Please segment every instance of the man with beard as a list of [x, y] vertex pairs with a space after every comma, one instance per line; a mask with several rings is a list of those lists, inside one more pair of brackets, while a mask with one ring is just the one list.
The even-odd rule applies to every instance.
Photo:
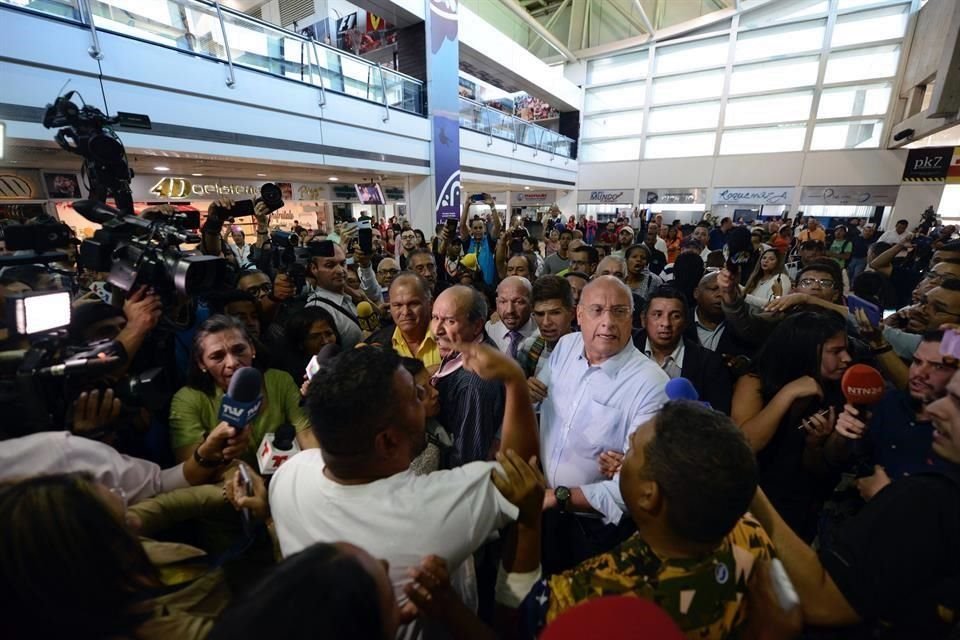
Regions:
[[868, 500], [893, 481], [909, 475], [943, 469], [946, 462], [931, 455], [933, 426], [926, 407], [945, 395], [947, 385], [957, 369], [956, 362], [946, 361], [940, 351], [944, 331], [935, 330], [924, 333], [910, 364], [907, 390], [892, 389], [887, 391], [880, 403], [868, 410], [847, 404], [838, 418], [835, 430], [827, 440], [827, 453], [833, 461], [849, 457], [855, 442], [862, 442], [858, 447], [865, 475], [857, 479], [857, 486], [864, 500]]
[[538, 333], [537, 326], [531, 316], [531, 300], [532, 290], [530, 282], [523, 277], [511, 276], [504, 279], [497, 288], [496, 304], [499, 322], [488, 321], [485, 326], [486, 333], [501, 351], [516, 359], [520, 345], [526, 339]]

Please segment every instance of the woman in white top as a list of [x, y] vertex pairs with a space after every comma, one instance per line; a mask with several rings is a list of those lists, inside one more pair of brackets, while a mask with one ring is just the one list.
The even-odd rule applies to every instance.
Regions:
[[748, 301], [763, 306], [769, 301], [789, 294], [792, 288], [791, 280], [784, 266], [783, 258], [779, 252], [774, 249], [767, 249], [761, 255], [745, 286], [744, 292], [747, 296]]

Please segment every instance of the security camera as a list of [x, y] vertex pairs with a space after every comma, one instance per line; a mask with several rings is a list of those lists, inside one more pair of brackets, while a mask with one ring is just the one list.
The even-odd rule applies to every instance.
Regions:
[[897, 133], [893, 136], [893, 141], [900, 141], [908, 138], [912, 138], [916, 130], [909, 128], [901, 131]]

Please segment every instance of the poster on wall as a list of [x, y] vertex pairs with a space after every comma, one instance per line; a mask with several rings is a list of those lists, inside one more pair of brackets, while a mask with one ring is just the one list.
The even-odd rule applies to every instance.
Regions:
[[82, 197], [79, 180], [76, 173], [44, 173], [43, 176], [46, 189], [49, 198], [54, 199], [77, 199]]
[[954, 147], [927, 147], [916, 149], [910, 149], [908, 155], [902, 179], [905, 182], [945, 182], [954, 151]]
[[793, 199], [796, 188], [790, 187], [715, 187], [713, 193], [713, 205], [735, 204], [756, 205], [789, 205]]
[[899, 190], [899, 185], [893, 186], [816, 186], [804, 187], [801, 193], [800, 205], [847, 206], [894, 206]]
[[556, 191], [522, 191], [513, 193], [513, 204], [531, 206], [553, 204], [556, 200]]

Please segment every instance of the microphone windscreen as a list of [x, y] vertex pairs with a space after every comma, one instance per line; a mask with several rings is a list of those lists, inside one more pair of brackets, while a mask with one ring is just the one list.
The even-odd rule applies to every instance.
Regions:
[[365, 301], [361, 301], [361, 302], [357, 304], [357, 314], [358, 318], [366, 318], [372, 315], [374, 312], [373, 306], [369, 302]]
[[699, 401], [699, 393], [690, 381], [682, 376], [671, 380], [665, 384], [665, 393], [669, 400], [678, 400]]
[[227, 395], [234, 400], [241, 402], [252, 402], [260, 395], [262, 383], [262, 375], [260, 371], [252, 367], [244, 367], [239, 369], [233, 374], [228, 388]]
[[122, 215], [120, 211], [94, 200], [77, 200], [72, 205], [74, 209], [89, 221], [103, 224], [112, 220]]
[[285, 423], [278, 427], [274, 436], [274, 446], [279, 450], [285, 451], [291, 449], [293, 445], [292, 444], [296, 436], [296, 431], [292, 424], [288, 423]]
[[841, 380], [841, 388], [847, 403], [858, 406], [864, 406], [876, 404], [881, 400], [885, 392], [885, 380], [877, 369], [863, 364], [856, 364], [848, 367]]

